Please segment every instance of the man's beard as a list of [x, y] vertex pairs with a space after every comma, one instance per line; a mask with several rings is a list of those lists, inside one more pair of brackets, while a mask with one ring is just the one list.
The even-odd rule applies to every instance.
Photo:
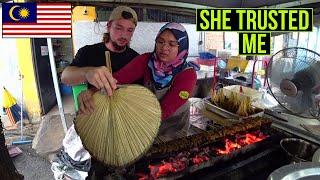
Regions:
[[120, 51], [125, 50], [126, 46], [127, 45], [123, 46], [119, 46], [116, 42], [111, 40], [111, 42], [113, 46], [116, 51]]

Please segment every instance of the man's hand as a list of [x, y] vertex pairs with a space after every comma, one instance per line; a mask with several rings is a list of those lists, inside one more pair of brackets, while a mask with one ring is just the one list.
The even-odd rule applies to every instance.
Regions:
[[109, 70], [104, 66], [102, 66], [98, 67], [92, 68], [86, 72], [85, 76], [88, 82], [93, 85], [98, 89], [100, 89], [104, 88], [109, 96], [111, 96], [113, 92], [117, 87], [116, 85], [117, 81], [113, 77]]
[[79, 114], [84, 114], [88, 115], [92, 113], [93, 113], [94, 109], [93, 95], [95, 92], [94, 90], [88, 89], [89, 90], [82, 91], [78, 96], [79, 110]]

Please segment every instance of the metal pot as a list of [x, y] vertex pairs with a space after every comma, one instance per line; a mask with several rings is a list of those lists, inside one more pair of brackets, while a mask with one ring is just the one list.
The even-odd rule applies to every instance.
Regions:
[[320, 162], [320, 148], [318, 149], [317, 149], [313, 155], [312, 160], [312, 162]]
[[319, 180], [320, 178], [320, 163], [312, 162], [300, 162], [302, 163], [291, 164], [283, 166], [278, 169], [277, 169], [270, 174], [268, 178], [268, 180]]
[[294, 162], [294, 163], [310, 161], [312, 160], [312, 157], [315, 152], [319, 147], [304, 140], [295, 138], [286, 138], [281, 140], [280, 144], [282, 148], [287, 154], [289, 158], [290, 162]]

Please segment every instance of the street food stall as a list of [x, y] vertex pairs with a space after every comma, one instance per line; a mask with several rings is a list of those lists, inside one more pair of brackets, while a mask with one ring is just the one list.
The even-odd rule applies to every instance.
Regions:
[[[130, 46], [140, 54], [155, 50], [154, 40], [159, 29], [168, 22], [178, 22], [184, 26], [189, 36], [189, 55], [186, 61], [198, 64], [201, 70], [197, 72], [197, 84], [188, 103], [190, 103], [190, 129], [176, 132], [176, 137], [172, 139], [161, 135], [152, 138], [150, 144], [137, 143], [146, 148], [131, 162], [123, 166], [110, 166], [107, 176], [111, 178], [138, 179], [277, 179], [284, 179], [289, 176], [298, 179], [294, 174], [299, 174], [299, 178], [309, 178], [320, 179], [320, 112], [319, 108], [320, 80], [320, 2], [315, 0], [307, 1], [284, 0], [278, 1], [208, 1], [178, 0], [174, 2], [168, 1], [113, 1], [87, 0], [83, 1], [69, 0], [72, 4], [72, 39], [63, 39], [55, 38], [47, 42], [43, 39], [33, 39], [34, 64], [43, 115], [50, 111], [57, 101], [61, 103], [60, 91], [46, 78], [52, 67], [43, 64], [43, 47], [48, 46], [50, 55], [45, 60], [54, 59], [57, 66], [57, 72], [52, 73], [56, 81], [60, 81], [61, 72], [70, 64], [77, 51], [86, 45], [101, 42], [112, 9], [119, 5], [131, 6], [137, 13], [139, 18]], [[239, 39], [237, 33], [229, 32], [205, 32], [196, 30], [196, 9], [203, 8], [313, 8], [313, 32], [271, 32], [271, 55], [241, 55], [237, 52]], [[74, 114], [75, 130], [79, 133], [85, 148], [91, 146], [82, 132], [96, 133], [87, 124], [89, 118]], [[119, 149], [125, 142], [113, 142], [109, 140], [100, 144], [90, 144], [104, 150], [111, 144]], [[72, 96], [71, 88], [59, 82], [63, 97]], [[107, 121], [113, 121], [118, 116], [108, 111], [100, 110]], [[148, 103], [140, 103], [135, 107], [128, 107], [126, 113], [133, 108], [140, 108], [141, 113], [149, 113], [150, 109], [143, 111], [141, 107], [151, 102], [151, 106], [158, 103], [148, 101]], [[125, 104], [132, 100], [144, 100], [144, 98], [133, 96], [126, 96], [121, 102]], [[135, 139], [128, 135], [129, 130], [124, 129], [120, 139]], [[116, 159], [124, 157], [119, 150], [112, 158]], [[157, 112], [157, 117], [147, 114], [148, 118], [160, 119], [161, 113]], [[67, 2], [60, 0], [44, 0], [43, 2]], [[100, 129], [107, 128], [102, 120]], [[60, 115], [64, 113], [60, 103], [59, 107]], [[120, 87], [125, 92], [126, 84]], [[99, 140], [106, 137], [99, 134]], [[63, 121], [65, 132], [67, 128]], [[96, 142], [93, 136], [91, 140]], [[110, 153], [106, 151], [102, 155]], [[55, 93], [57, 98], [53, 98]]]

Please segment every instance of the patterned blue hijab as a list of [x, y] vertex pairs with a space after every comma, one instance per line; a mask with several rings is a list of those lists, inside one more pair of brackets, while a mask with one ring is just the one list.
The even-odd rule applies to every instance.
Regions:
[[188, 35], [186, 30], [181, 24], [177, 23], [168, 23], [162, 27], [158, 33], [156, 37], [156, 39], [158, 38], [160, 34], [164, 32], [165, 30], [169, 30], [172, 32], [174, 36], [177, 40], [179, 45], [178, 54], [176, 58], [171, 62], [163, 62], [157, 59], [156, 51], [156, 47], [154, 50], [148, 61], [148, 67], [151, 69], [154, 82], [157, 89], [161, 89], [170, 85], [172, 80], [174, 76], [183, 70], [188, 67], [193, 67], [196, 71], [199, 70], [199, 66], [196, 64], [192, 62], [187, 62], [186, 60], [188, 56], [189, 42]]

